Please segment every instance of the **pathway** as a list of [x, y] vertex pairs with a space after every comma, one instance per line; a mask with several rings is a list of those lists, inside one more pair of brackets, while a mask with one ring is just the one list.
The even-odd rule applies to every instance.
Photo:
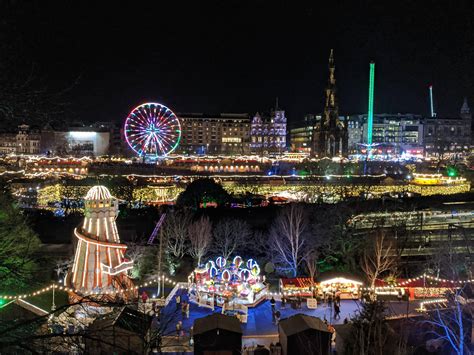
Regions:
[[[251, 337], [259, 335], [276, 335], [279, 329], [272, 318], [271, 306], [268, 300], [253, 308], [249, 308], [248, 315], [248, 322], [242, 325], [243, 335], [247, 337]], [[292, 309], [288, 304], [285, 309], [281, 309], [281, 304], [277, 301], [277, 308], [281, 313], [281, 319], [289, 317], [296, 314], [301, 313], [325, 319], [334, 324], [341, 324], [345, 318], [351, 318], [359, 311], [359, 302], [351, 300], [341, 300], [341, 313], [339, 319], [333, 319], [333, 308], [322, 305], [318, 305], [318, 309], [308, 309], [304, 302], [301, 309]], [[175, 299], [173, 299], [163, 311], [163, 315], [167, 323], [165, 334], [174, 334], [176, 324], [180, 319], [183, 323], [183, 328], [187, 335], [196, 318], [201, 318], [216, 312], [220, 312], [222, 308], [216, 307], [213, 313], [211, 309], [200, 307], [192, 302], [190, 305], [190, 319], [182, 318], [181, 311], [176, 309]], [[180, 290], [181, 300], [188, 300], [186, 290]]]

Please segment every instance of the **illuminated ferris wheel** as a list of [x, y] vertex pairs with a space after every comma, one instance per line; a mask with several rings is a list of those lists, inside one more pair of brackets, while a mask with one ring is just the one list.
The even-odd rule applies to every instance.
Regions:
[[176, 115], [167, 107], [158, 103], [145, 103], [133, 109], [126, 119], [124, 127], [124, 134], [128, 144], [139, 156], [153, 159], [163, 157], [174, 151], [177, 147], [181, 138], [181, 125]]

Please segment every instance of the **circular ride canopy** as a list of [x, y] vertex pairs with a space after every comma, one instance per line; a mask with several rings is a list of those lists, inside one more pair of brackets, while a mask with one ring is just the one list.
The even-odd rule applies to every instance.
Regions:
[[133, 109], [125, 121], [124, 130], [125, 137], [130, 148], [134, 151], [141, 157], [156, 159], [167, 155], [174, 151], [177, 147], [181, 138], [181, 127], [178, 117], [167, 107], [158, 103], [145, 103]]

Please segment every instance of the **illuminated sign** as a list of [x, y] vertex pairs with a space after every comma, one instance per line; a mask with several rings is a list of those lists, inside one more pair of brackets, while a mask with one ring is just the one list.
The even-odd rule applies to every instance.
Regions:
[[98, 132], [86, 131], [71, 131], [70, 133], [69, 131], [69, 136], [74, 139], [81, 139], [79, 140], [86, 139], [93, 139], [96, 137], [97, 133]]

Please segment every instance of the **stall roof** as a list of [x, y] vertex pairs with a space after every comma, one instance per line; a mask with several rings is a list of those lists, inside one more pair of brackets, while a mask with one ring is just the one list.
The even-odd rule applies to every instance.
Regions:
[[336, 277], [334, 278], [325, 280], [320, 282], [323, 286], [325, 284], [340, 283], [352, 283], [358, 285], [362, 285], [363, 283], [359, 281], [342, 277]]
[[193, 334], [201, 334], [211, 330], [218, 329], [228, 330], [233, 332], [242, 334], [242, 331], [240, 321], [235, 317], [219, 314], [221, 313], [215, 313], [208, 316], [201, 318], [195, 319], [193, 330]]
[[281, 281], [282, 287], [289, 287], [306, 288], [311, 287], [314, 283], [314, 281], [310, 278], [282, 278], [280, 279]]
[[290, 336], [304, 331], [308, 329], [313, 329], [325, 332], [329, 332], [327, 325], [319, 318], [310, 316], [303, 314], [297, 314], [290, 317], [283, 319], [278, 323], [281, 329], [286, 336]]
[[[421, 278], [415, 278], [413, 279], [396, 279], [396, 283], [393, 287], [401, 287], [405, 288], [409, 287], [420, 288], [418, 287], [451, 288], [458, 287], [462, 284], [447, 280], [435, 280], [428, 278], [424, 280]], [[383, 280], [377, 279], [375, 283], [375, 287], [386, 287], [391, 285]]]
[[359, 283], [363, 283], [364, 280], [359, 276], [355, 275], [351, 273], [345, 272], [332, 271], [329, 271], [322, 273], [317, 278], [318, 282], [321, 282], [326, 283], [330, 280], [336, 279], [340, 278], [358, 282]]

